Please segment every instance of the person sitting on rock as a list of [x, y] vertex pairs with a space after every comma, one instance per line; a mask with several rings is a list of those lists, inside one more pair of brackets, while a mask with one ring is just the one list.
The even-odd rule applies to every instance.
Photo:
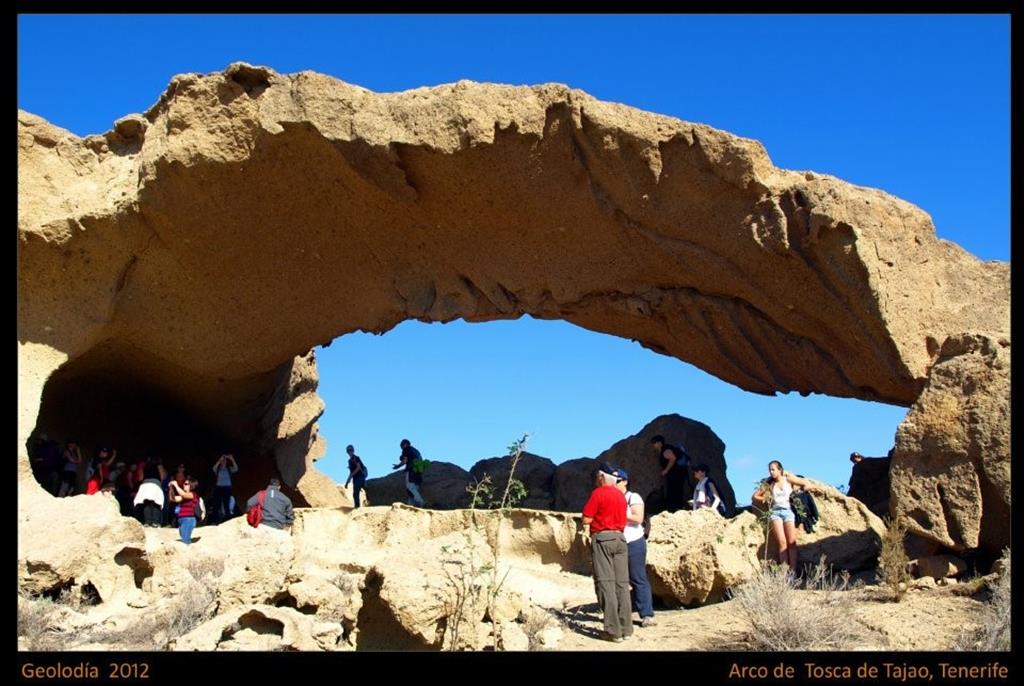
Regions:
[[[283, 530], [292, 525], [294, 521], [294, 513], [292, 504], [289, 498], [281, 492], [279, 479], [271, 478], [266, 488], [262, 506], [263, 515], [261, 525]], [[247, 511], [259, 502], [259, 492], [247, 500]]]

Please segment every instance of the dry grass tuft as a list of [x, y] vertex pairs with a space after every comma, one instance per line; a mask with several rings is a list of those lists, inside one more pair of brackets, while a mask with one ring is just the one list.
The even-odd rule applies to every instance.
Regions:
[[823, 558], [813, 569], [804, 583], [804, 590], [798, 589], [798, 583], [788, 573], [788, 568], [769, 563], [762, 571], [733, 592], [732, 596], [752, 627], [741, 640], [740, 650], [776, 651], [852, 650], [862, 646], [868, 638], [867, 629], [854, 618], [855, 594], [848, 591], [848, 575], [836, 576], [830, 574]]
[[1003, 550], [1001, 559], [1002, 571], [990, 585], [991, 595], [979, 617], [980, 627], [972, 632], [963, 632], [954, 644], [953, 649], [964, 651], [1009, 651], [1011, 647], [1011, 561], [1010, 548]]

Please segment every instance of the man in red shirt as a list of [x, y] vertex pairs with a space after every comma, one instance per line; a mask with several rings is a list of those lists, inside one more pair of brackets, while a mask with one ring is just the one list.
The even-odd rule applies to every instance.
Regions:
[[595, 585], [598, 601], [602, 608], [604, 628], [608, 638], [614, 642], [620, 642], [632, 635], [631, 607], [628, 566], [628, 550], [623, 533], [626, 523], [626, 513], [627, 507], [624, 495], [616, 486], [617, 478], [615, 470], [606, 464], [601, 464], [598, 474], [600, 485], [594, 490], [583, 509], [583, 526], [589, 526], [592, 545]]

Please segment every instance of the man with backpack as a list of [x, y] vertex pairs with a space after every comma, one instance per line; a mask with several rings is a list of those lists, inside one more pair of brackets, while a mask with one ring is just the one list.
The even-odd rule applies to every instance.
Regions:
[[[291, 526], [294, 520], [293, 506], [289, 498], [280, 491], [280, 482], [276, 477], [269, 480], [267, 488], [251, 497], [247, 502], [248, 520], [254, 527], [264, 523], [269, 527], [281, 530]], [[258, 505], [262, 514], [254, 516], [252, 509]], [[253, 523], [254, 518], [257, 522]]]
[[360, 493], [364, 486], [368, 473], [364, 463], [359, 456], [355, 454], [353, 445], [347, 445], [346, 450], [349, 457], [348, 464], [349, 476], [345, 483], [346, 489], [351, 481], [353, 484], [353, 494], [354, 504], [356, 508], [360, 508]]
[[423, 481], [423, 458], [419, 451], [413, 447], [408, 439], [403, 439], [400, 443], [401, 453], [398, 464], [392, 466], [392, 470], [404, 467], [406, 489], [409, 496], [409, 504], [424, 508], [425, 502], [419, 490]]
[[665, 438], [661, 435], [656, 435], [650, 440], [658, 456], [661, 469], [661, 474], [665, 481], [665, 499], [666, 509], [671, 512], [686, 508], [686, 495], [690, 481], [689, 472], [689, 456], [683, 448], [666, 443]]

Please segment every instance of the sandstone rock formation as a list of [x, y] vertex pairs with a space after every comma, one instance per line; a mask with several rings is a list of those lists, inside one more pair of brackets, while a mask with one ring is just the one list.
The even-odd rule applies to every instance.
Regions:
[[759, 571], [758, 548], [763, 545], [764, 535], [753, 514], [744, 513], [732, 519], [725, 519], [709, 509], [695, 511], [681, 511], [656, 515], [651, 519], [651, 530], [648, 542], [648, 575], [654, 595], [669, 604], [692, 604], [720, 600], [728, 589], [736, 587]]
[[145, 537], [142, 525], [134, 519], [121, 517], [115, 499], [100, 495], [54, 498], [40, 488], [27, 488], [19, 492], [17, 527], [18, 588], [32, 594], [60, 591], [65, 588], [92, 586], [101, 601], [112, 601], [135, 590], [151, 572], [149, 563], [144, 560]]
[[894, 516], [906, 518], [909, 531], [958, 552], [981, 547], [992, 558], [998, 557], [1002, 548], [1010, 543], [1011, 500], [1010, 481], [1011, 438], [1010, 433], [1010, 348], [1008, 339], [966, 335], [948, 339], [942, 346], [926, 388], [897, 431], [892, 467], [892, 507]]
[[[836, 568], [851, 571], [874, 569], [886, 529], [884, 522], [861, 502], [853, 498], [842, 495], [837, 489], [822, 483], [811, 481], [816, 485], [812, 493], [820, 515], [819, 522], [811, 534], [799, 528], [797, 539], [799, 564], [817, 564], [824, 555], [828, 564]], [[769, 545], [769, 556], [775, 556], [777, 549], [773, 540]]]
[[174, 650], [214, 651], [220, 650], [263, 651], [286, 650], [317, 651], [337, 649], [340, 631], [336, 625], [323, 622], [317, 622], [315, 618], [290, 608], [259, 605], [239, 608], [219, 615], [174, 642]]
[[911, 561], [909, 565], [913, 574], [919, 578], [930, 578], [934, 580], [944, 579], [948, 577], [958, 577], [966, 571], [967, 565], [963, 560], [953, 555], [944, 554], [934, 556], [924, 557]]
[[[354, 330], [385, 332], [405, 319], [485, 321], [531, 314], [638, 341], [753, 392], [816, 392], [915, 406], [900, 434], [893, 466], [893, 511], [912, 517], [915, 532], [956, 550], [1008, 544], [1008, 466], [1009, 264], [980, 261], [935, 236], [930, 217], [907, 202], [821, 174], [776, 169], [759, 143], [707, 127], [604, 102], [562, 85], [515, 87], [464, 82], [382, 95], [314, 73], [285, 74], [237, 63], [221, 73], [178, 75], [149, 111], [119, 119], [106, 134], [79, 138], [27, 112], [18, 113], [19, 462], [34, 427], [66, 439], [54, 416], [67, 416], [116, 396], [132, 397], [133, 418], [153, 417], [167, 407], [210, 442], [237, 447], [260, 482], [277, 470], [312, 503], [336, 506], [338, 494], [311, 466], [323, 446], [314, 433], [319, 406], [303, 368], [309, 349]], [[164, 446], [171, 432], [133, 437]], [[97, 397], [80, 389], [103, 382], [111, 391]], [[97, 435], [78, 437], [90, 446], [108, 441]], [[38, 488], [23, 478], [18, 491]]]
[[[70, 645], [122, 645], [145, 651], [157, 644], [184, 650], [372, 650], [513, 647], [523, 630], [508, 627], [537, 612], [548, 613], [593, 602], [593, 583], [589, 573], [589, 552], [578, 535], [578, 515], [513, 509], [506, 517], [495, 512], [421, 510], [400, 505], [343, 511], [339, 509], [299, 509], [291, 532], [251, 527], [241, 518], [197, 530], [192, 546], [182, 544], [173, 529], [144, 529], [135, 522], [139, 535], [135, 578], [120, 549], [95, 544], [88, 552], [95, 558], [64, 570], [57, 547], [19, 561], [19, 586], [32, 594], [55, 589], [73, 573], [78, 583], [95, 585], [102, 596], [91, 617], [71, 612], [61, 621], [80, 629]], [[103, 575], [120, 568], [127, 574], [116, 593], [109, 592]], [[542, 639], [550, 645], [560, 640], [557, 631]], [[127, 523], [112, 510], [108, 520]], [[100, 504], [101, 496], [81, 497]], [[104, 536], [89, 528], [100, 543]]]

